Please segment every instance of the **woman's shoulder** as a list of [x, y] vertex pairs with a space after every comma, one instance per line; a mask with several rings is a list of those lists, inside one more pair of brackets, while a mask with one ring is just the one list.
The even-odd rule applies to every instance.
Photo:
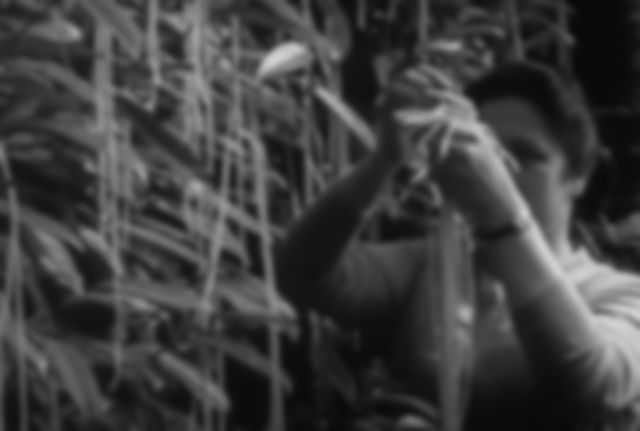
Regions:
[[567, 274], [579, 291], [591, 305], [594, 305], [633, 299], [640, 302], [640, 274], [618, 267], [613, 263], [595, 259], [592, 255], [585, 250], [577, 250], [569, 257], [563, 261], [564, 266]]

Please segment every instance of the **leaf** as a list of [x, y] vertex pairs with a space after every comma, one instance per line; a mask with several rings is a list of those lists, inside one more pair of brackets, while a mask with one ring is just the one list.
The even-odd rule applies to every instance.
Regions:
[[452, 39], [439, 39], [437, 40], [433, 40], [429, 45], [429, 50], [447, 54], [456, 54], [460, 53], [464, 50], [465, 46], [462, 40]]
[[94, 374], [89, 363], [85, 358], [76, 348], [69, 344], [48, 339], [45, 343], [45, 349], [50, 360], [53, 368], [63, 387], [70, 396], [85, 417], [94, 418], [105, 412], [108, 404], [100, 390]]
[[327, 89], [319, 86], [315, 90], [315, 94], [344, 124], [360, 141], [369, 151], [375, 148], [375, 139], [373, 131], [359, 115], [354, 111], [339, 97]]
[[[329, 58], [335, 61], [340, 60], [341, 53], [331, 40], [320, 34], [316, 30], [290, 3], [284, 0], [260, 0], [261, 4], [267, 7], [280, 22], [274, 22], [274, 19], [264, 18], [265, 24], [273, 26], [275, 24], [279, 29], [289, 27], [293, 33], [302, 37], [321, 53], [325, 54]], [[243, 13], [243, 17], [251, 18], [249, 11]], [[254, 11], [253, 18], [257, 17], [256, 11]]]
[[[399, 427], [396, 421], [384, 415], [372, 414], [360, 419], [354, 420], [350, 431], [386, 431], [390, 430], [399, 431], [418, 431], [416, 430], [405, 430]], [[420, 429], [420, 431], [435, 431], [431, 429]]]
[[409, 413], [401, 416], [396, 422], [394, 426], [394, 429], [405, 431], [436, 431], [442, 427], [438, 426], [417, 415]]
[[5, 69], [0, 71], [0, 89], [10, 92], [12, 94], [22, 94], [33, 95], [40, 91], [50, 93], [54, 91], [53, 87], [49, 81], [39, 76], [33, 76], [24, 71], [14, 71], [16, 62], [7, 61], [4, 65]]
[[[46, 135], [54, 139], [48, 142], [55, 141], [57, 145], [55, 149], [71, 149], [74, 151], [82, 151], [89, 154], [94, 154], [95, 150], [102, 149], [103, 137], [98, 134], [91, 134], [87, 131], [76, 125], [67, 124], [59, 119], [57, 120], [21, 120], [0, 125], [0, 136], [6, 139], [9, 135], [28, 132], [33, 134]], [[73, 148], [61, 146], [65, 144]]]
[[458, 17], [461, 23], [482, 20], [493, 19], [493, 16], [487, 9], [480, 7], [469, 5], [462, 9]]
[[60, 111], [78, 111], [79, 105], [76, 100], [64, 94], [50, 90], [40, 86], [33, 85], [32, 89], [20, 89], [15, 101], [11, 102], [11, 107], [4, 112], [0, 119], [0, 123], [6, 123], [23, 121], [34, 118], [43, 112]]
[[310, 65], [313, 59], [312, 54], [306, 45], [293, 41], [288, 41], [277, 46], [267, 53], [262, 60], [258, 68], [257, 77], [262, 80], [270, 79], [302, 69]]
[[434, 109], [424, 109], [410, 108], [397, 110], [394, 114], [396, 120], [407, 126], [429, 126], [436, 122], [445, 120], [444, 115], [447, 112], [444, 106], [440, 106]]
[[300, 328], [296, 321], [264, 313], [245, 314], [233, 311], [224, 311], [214, 316], [218, 321], [223, 322], [227, 327], [236, 330], [247, 331], [253, 331], [256, 329], [264, 329], [267, 324], [271, 329], [277, 331], [279, 335], [284, 335], [295, 341], [300, 341]]
[[81, 294], [84, 290], [83, 282], [74, 261], [65, 244], [53, 235], [45, 230], [32, 227], [27, 228], [30, 235], [26, 237], [30, 239], [29, 244], [35, 260], [37, 264], [48, 276], [57, 279], [62, 286], [70, 289], [76, 294]]
[[[191, 240], [184, 230], [175, 227], [163, 221], [159, 220], [161, 217], [154, 217], [141, 216], [136, 217], [137, 225], [143, 226], [151, 231], [154, 231], [158, 234], [179, 244], [184, 245], [189, 244]], [[173, 214], [172, 207], [167, 206], [166, 211], [171, 214], [166, 214], [167, 219]], [[209, 230], [206, 234], [210, 234]]]
[[80, 4], [89, 12], [93, 15], [96, 20], [111, 29], [114, 36], [119, 39], [123, 48], [128, 51], [132, 58], [138, 58], [142, 51], [144, 39], [142, 33], [128, 11], [120, 6], [113, 0], [80, 0]]
[[185, 286], [173, 286], [145, 281], [129, 279], [126, 279], [121, 282], [120, 287], [122, 293], [138, 298], [144, 299], [152, 303], [183, 312], [192, 312], [198, 310], [202, 310], [203, 306], [201, 297]]
[[[132, 381], [139, 381], [145, 379], [152, 381], [156, 388], [163, 387], [165, 382], [160, 374], [150, 366], [150, 361], [161, 349], [159, 344], [152, 342], [141, 342], [139, 343], [133, 343], [122, 346], [122, 366], [120, 370], [121, 376]], [[97, 340], [93, 338], [85, 337], [79, 337], [75, 342], [78, 349], [82, 351], [93, 363], [108, 366], [113, 366], [113, 342]], [[110, 293], [111, 303], [114, 297]]]
[[422, 399], [408, 394], [389, 392], [382, 392], [373, 395], [371, 399], [372, 407], [379, 411], [383, 410], [392, 412], [395, 414], [406, 412], [412, 412], [419, 415], [422, 419], [426, 420], [430, 423], [436, 424], [439, 422], [438, 418], [439, 414], [437, 409], [431, 404]]
[[[223, 241], [222, 249], [234, 257], [243, 267], [249, 265], [249, 256], [245, 245], [240, 237], [233, 232], [227, 226], [223, 230], [221, 238], [216, 239]], [[201, 215], [197, 212], [189, 215], [184, 215], [185, 223], [189, 232], [198, 235], [203, 241], [210, 241], [214, 227], [213, 222], [215, 217], [210, 217], [207, 215]], [[156, 221], [148, 217], [140, 217], [140, 224], [147, 227], [162, 233], [165, 237], [170, 238], [179, 243], [187, 243], [191, 240], [184, 231], [172, 227], [164, 223]]]
[[28, 333], [25, 333], [21, 340], [19, 334], [21, 333], [15, 325], [15, 321], [10, 320], [4, 323], [8, 326], [4, 328], [6, 339], [6, 341], [10, 344], [14, 351], [18, 361], [22, 361], [25, 358], [33, 364], [38, 372], [43, 375], [49, 370], [50, 362], [49, 360], [30, 338]]
[[460, 30], [460, 36], [469, 37], [486, 37], [490, 36], [501, 40], [507, 38], [507, 31], [499, 25], [491, 23], [478, 23], [476, 24], [470, 24], [463, 26]]
[[[269, 378], [273, 378], [271, 359], [267, 357], [250, 344], [234, 340], [228, 337], [209, 337], [205, 342], [209, 343], [220, 352], [256, 372]], [[276, 383], [289, 393], [293, 390], [293, 385], [290, 379], [283, 370], [279, 367], [275, 377]]]
[[206, 265], [206, 260], [198, 253], [184, 245], [177, 242], [177, 241], [167, 238], [144, 226], [127, 223], [122, 226], [128, 234], [137, 239], [160, 249], [165, 252], [170, 254], [194, 265], [201, 266]]
[[17, 39], [13, 38], [5, 40], [0, 40], [0, 58], [4, 61], [11, 58], [26, 58], [48, 60], [52, 60], [61, 58], [80, 59], [90, 59], [93, 53], [83, 45], [79, 43], [75, 44], [61, 44], [37, 37], [33, 37], [26, 35]]
[[28, 33], [34, 36], [49, 40], [50, 41], [61, 44], [72, 43], [81, 41], [82, 37], [82, 31], [72, 22], [68, 20], [59, 13], [54, 13], [48, 20], [42, 21], [28, 27]]
[[[262, 229], [258, 219], [247, 211], [232, 202], [227, 198], [213, 191], [204, 182], [198, 181], [189, 184], [185, 187], [183, 200], [190, 198], [197, 198], [206, 208], [210, 208], [214, 213], [209, 215], [214, 219], [219, 215], [223, 206], [228, 221], [236, 224], [240, 227], [250, 232], [260, 235], [262, 234]], [[271, 234], [278, 234], [277, 229], [273, 227]]]
[[245, 291], [237, 289], [229, 289], [225, 282], [220, 283], [220, 288], [219, 292], [222, 299], [224, 300], [234, 308], [243, 314], [249, 316], [256, 315], [268, 317], [272, 316], [269, 307], [260, 301], [257, 301]]
[[222, 389], [215, 383], [199, 372], [189, 364], [180, 358], [168, 352], [163, 352], [158, 357], [158, 362], [161, 367], [179, 381], [192, 392], [196, 398], [201, 398], [208, 404], [209, 408], [225, 411], [229, 410], [230, 406], [230, 401]]
[[300, 28], [304, 28], [310, 30], [305, 20], [299, 12], [289, 3], [283, 0], [263, 0], [261, 2], [274, 12], [278, 17], [282, 19], [286, 22], [290, 23]]
[[322, 0], [318, 2], [325, 12], [326, 28], [326, 32], [328, 36], [333, 42], [339, 54], [339, 59], [344, 59], [348, 54], [351, 49], [353, 43], [351, 26], [343, 8], [343, 4], [335, 0]]
[[295, 312], [291, 306], [279, 296], [277, 291], [273, 293], [276, 297], [275, 310], [271, 310], [268, 295], [267, 287], [263, 281], [248, 274], [244, 274], [229, 278], [223, 279], [218, 281], [219, 287], [219, 293], [221, 297], [238, 310], [248, 315], [256, 314], [277, 316], [291, 319], [295, 319]]
[[[75, 247], [81, 247], [81, 242], [75, 233], [67, 226], [47, 215], [31, 208], [23, 206], [20, 209], [20, 218], [21, 224], [30, 226], [35, 229], [42, 229], [56, 237]], [[4, 199], [0, 199], [0, 214], [6, 217], [10, 212], [10, 207], [8, 202]]]
[[527, 6], [531, 8], [536, 8], [540, 9], [545, 8], [551, 8], [557, 11], [561, 11], [564, 13], [571, 13], [575, 12], [575, 8], [567, 2], [560, 2], [553, 0], [530, 0], [520, 2], [522, 6]]
[[97, 231], [83, 227], [79, 229], [78, 236], [82, 243], [81, 249], [74, 249], [78, 267], [84, 276], [86, 287], [90, 288], [112, 280], [117, 275], [122, 273], [122, 263], [109, 250], [109, 246], [103, 237]]
[[201, 172], [199, 160], [187, 144], [183, 142], [172, 132], [160, 124], [156, 118], [128, 97], [118, 96], [117, 98], [118, 106], [134, 123], [143, 137], [164, 155], [163, 159], [175, 169], [185, 178], [199, 177]]
[[93, 88], [90, 83], [74, 73], [67, 68], [65, 68], [54, 62], [38, 61], [23, 59], [10, 62], [6, 65], [7, 70], [19, 76], [31, 76], [40, 80], [45, 79], [61, 86], [92, 107], [95, 101], [95, 93]]

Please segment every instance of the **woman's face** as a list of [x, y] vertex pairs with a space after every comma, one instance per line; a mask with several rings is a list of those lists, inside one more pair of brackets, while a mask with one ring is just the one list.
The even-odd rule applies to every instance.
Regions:
[[526, 101], [518, 98], [504, 98], [484, 103], [480, 108], [481, 119], [491, 127], [504, 147], [513, 155], [520, 165], [520, 170], [514, 174], [514, 179], [524, 197], [550, 243], [554, 247], [566, 238], [574, 199], [581, 191], [583, 181], [570, 179], [566, 174], [566, 159], [557, 141], [548, 131], [543, 120], [532, 105]]

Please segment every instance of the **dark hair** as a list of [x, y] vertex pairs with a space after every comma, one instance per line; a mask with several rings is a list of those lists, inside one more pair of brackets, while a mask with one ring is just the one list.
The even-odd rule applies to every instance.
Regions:
[[466, 90], [467, 95], [479, 106], [489, 101], [508, 97], [519, 98], [531, 104], [546, 124], [550, 132], [559, 142], [566, 157], [568, 169], [567, 175], [575, 177], [588, 176], [593, 169], [598, 159], [600, 151], [596, 130], [581, 89], [577, 82], [563, 78], [558, 74], [541, 65], [525, 62], [516, 62], [499, 67], [470, 84]]

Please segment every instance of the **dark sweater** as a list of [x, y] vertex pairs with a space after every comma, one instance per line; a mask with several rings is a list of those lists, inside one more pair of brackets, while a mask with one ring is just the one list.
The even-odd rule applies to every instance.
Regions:
[[[511, 314], [503, 300], [477, 310], [476, 334], [472, 354], [474, 359], [472, 393], [466, 429], [471, 431], [508, 430], [546, 431], [555, 430], [640, 430], [640, 278], [593, 261], [585, 252], [577, 252], [562, 264], [569, 278], [588, 306], [596, 328], [586, 354], [580, 347], [586, 340], [577, 340], [575, 350], [558, 352], [550, 363], [544, 355], [552, 350], [554, 328], [572, 335], [570, 317], [554, 312], [555, 303], [544, 304], [548, 299], [543, 297]], [[433, 343], [429, 335], [429, 269], [426, 264], [426, 241], [422, 240], [377, 244], [350, 243], [331, 259], [327, 258], [332, 234], [337, 245], [341, 236], [357, 223], [356, 219], [349, 221], [341, 220], [319, 229], [317, 241], [307, 243], [304, 230], [315, 225], [313, 220], [305, 220], [303, 228], [294, 229], [283, 245], [278, 264], [280, 287], [288, 298], [299, 305], [309, 306], [332, 317], [342, 324], [358, 328], [386, 348], [388, 361], [395, 373], [416, 393], [428, 399], [434, 395]], [[317, 211], [307, 217], [324, 220]]]
[[[595, 262], [587, 254], [577, 252], [557, 266], [547, 250], [537, 249], [533, 242], [542, 241], [535, 228], [533, 235], [490, 248], [479, 256], [484, 264], [495, 265], [515, 259], [537, 267], [527, 270], [541, 279], [525, 280], [513, 273], [517, 268], [503, 266], [499, 275], [521, 285], [508, 286], [507, 297], [513, 299], [528, 286], [544, 285], [557, 271], [564, 272], [562, 282], [536, 292], [542, 292], [511, 311], [504, 300], [477, 309], [476, 334], [471, 354], [474, 360], [472, 394], [466, 429], [476, 431], [506, 430], [511, 431], [591, 430], [626, 431], [640, 430], [640, 278]], [[366, 159], [324, 193], [291, 228], [276, 254], [279, 287], [288, 298], [299, 305], [311, 307], [332, 317], [342, 324], [359, 328], [380, 346], [384, 346], [390, 365], [412, 390], [428, 399], [434, 393], [433, 360], [429, 295], [430, 289], [426, 240], [407, 241], [385, 244], [364, 244], [353, 240], [369, 209], [390, 177], [392, 169], [382, 155]]]

